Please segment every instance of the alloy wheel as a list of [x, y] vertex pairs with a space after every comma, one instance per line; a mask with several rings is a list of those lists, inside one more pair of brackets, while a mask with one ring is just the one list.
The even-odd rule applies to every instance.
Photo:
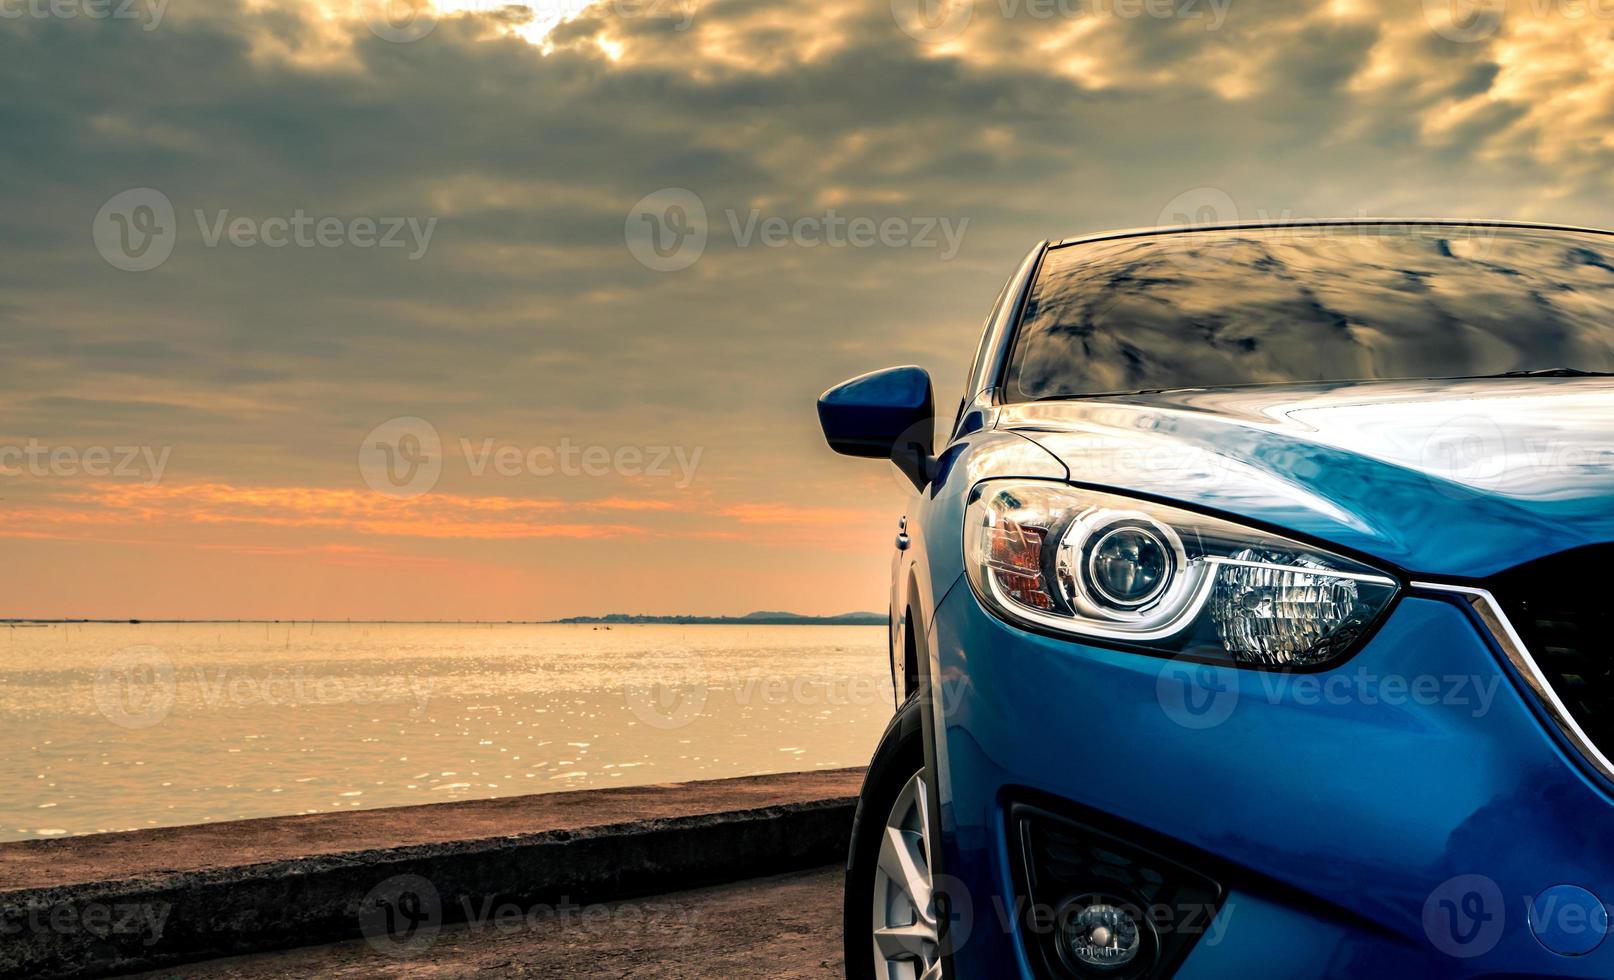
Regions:
[[931, 865], [932, 838], [926, 801], [926, 789], [923, 770], [912, 777], [898, 795], [885, 822], [876, 868], [873, 895], [873, 952], [876, 977], [886, 980], [941, 980], [937, 917], [935, 911]]

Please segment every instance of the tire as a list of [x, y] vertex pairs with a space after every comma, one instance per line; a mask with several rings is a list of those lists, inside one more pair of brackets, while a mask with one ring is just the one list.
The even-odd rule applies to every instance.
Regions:
[[[929, 848], [935, 844], [925, 813], [925, 772], [920, 707], [917, 695], [909, 698], [891, 721], [876, 750], [865, 778], [856, 812], [849, 851], [843, 910], [844, 957], [847, 980], [927, 980], [940, 977], [935, 939], [935, 913], [928, 900], [930, 879]], [[876, 944], [875, 929], [885, 922], [884, 953]], [[908, 893], [920, 890], [923, 908]], [[916, 792], [920, 811], [912, 810]], [[906, 860], [898, 854], [906, 842]], [[904, 813], [893, 812], [902, 803]]]

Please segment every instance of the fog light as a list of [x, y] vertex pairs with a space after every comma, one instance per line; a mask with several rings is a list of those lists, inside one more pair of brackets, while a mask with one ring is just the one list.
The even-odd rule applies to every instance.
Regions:
[[1058, 915], [1060, 950], [1073, 965], [1096, 970], [1119, 970], [1135, 960], [1143, 944], [1143, 937], [1137, 922], [1127, 911], [1114, 905], [1088, 898], [1067, 902]]
[[1140, 828], [1115, 824], [1106, 830], [1024, 803], [1011, 803], [1012, 842], [1018, 844], [1015, 891], [1020, 935], [1033, 968], [1030, 975], [1046, 980], [1140, 980], [1173, 976], [1223, 904], [1222, 886], [1201, 873], [1166, 856], [1161, 849], [1173, 844]]

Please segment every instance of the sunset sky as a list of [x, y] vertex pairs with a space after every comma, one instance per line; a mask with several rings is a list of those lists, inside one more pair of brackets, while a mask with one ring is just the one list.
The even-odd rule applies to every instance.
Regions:
[[[525, 6], [457, 0], [440, 12], [286, 0], [134, 0], [120, 17], [59, 16], [40, 0], [12, 0], [0, 15], [0, 183], [0, 509], [0, 617], [543, 618], [587, 613], [883, 610], [890, 546], [905, 495], [890, 466], [832, 456], [818, 433], [813, 398], [847, 375], [909, 361], [931, 369], [944, 412], [955, 406], [982, 319], [1006, 276], [1037, 239], [1164, 222], [1295, 216], [1443, 215], [1614, 225], [1614, 0], [1333, 0], [957, 0], [915, 13], [920, 0], [629, 0]], [[705, 237], [671, 257], [645, 246], [657, 219]], [[896, 229], [854, 243], [822, 231], [835, 220]], [[157, 253], [134, 246], [156, 228], [171, 236]], [[411, 480], [376, 487], [389, 464]]]

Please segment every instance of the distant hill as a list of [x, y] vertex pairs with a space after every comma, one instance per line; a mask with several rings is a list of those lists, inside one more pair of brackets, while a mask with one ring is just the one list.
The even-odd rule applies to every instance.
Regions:
[[870, 612], [854, 612], [831, 616], [810, 616], [778, 611], [757, 611], [739, 617], [683, 615], [659, 616], [618, 613], [595, 617], [581, 616], [555, 620], [556, 623], [605, 625], [658, 624], [691, 625], [887, 625], [887, 615]]

